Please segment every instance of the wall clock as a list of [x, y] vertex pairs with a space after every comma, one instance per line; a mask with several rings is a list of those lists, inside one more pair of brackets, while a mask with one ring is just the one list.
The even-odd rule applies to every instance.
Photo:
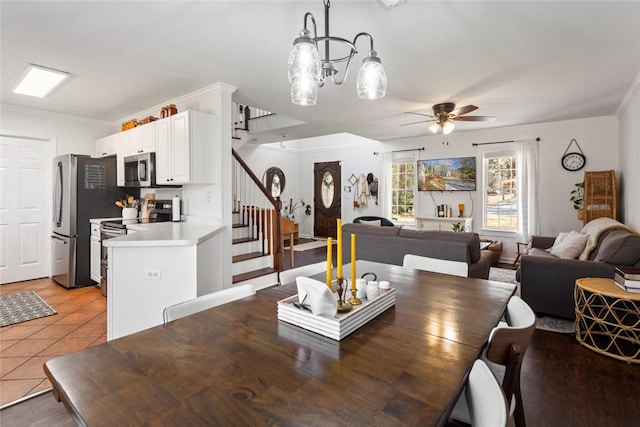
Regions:
[[[564, 169], [568, 171], [577, 171], [581, 169], [585, 166], [586, 162], [586, 157], [580, 147], [576, 139], [572, 139], [565, 151], [561, 159], [561, 163]], [[569, 147], [575, 142], [579, 152], [569, 152]]]

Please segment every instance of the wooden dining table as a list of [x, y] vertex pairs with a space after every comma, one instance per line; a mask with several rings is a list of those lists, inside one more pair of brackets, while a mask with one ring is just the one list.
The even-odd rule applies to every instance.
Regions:
[[[47, 361], [43, 369], [53, 385], [54, 396], [62, 401], [78, 424], [94, 426], [158, 425], [291, 426], [339, 426], [352, 425], [385, 426], [409, 425], [432, 426], [444, 425], [460, 393], [473, 363], [480, 355], [492, 329], [500, 320], [515, 289], [514, 285], [480, 279], [459, 277], [358, 260], [357, 276], [373, 271], [379, 280], [388, 280], [396, 291], [396, 304], [342, 340], [336, 341], [277, 319], [277, 301], [297, 293], [295, 284], [288, 284], [259, 291], [256, 295], [179, 319], [175, 321]], [[324, 273], [316, 277], [323, 281]]]

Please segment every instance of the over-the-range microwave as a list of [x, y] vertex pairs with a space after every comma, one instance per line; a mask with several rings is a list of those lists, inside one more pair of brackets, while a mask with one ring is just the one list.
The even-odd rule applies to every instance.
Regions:
[[124, 158], [124, 167], [125, 187], [151, 187], [156, 185], [155, 164], [155, 153], [145, 153], [141, 154], [133, 155]]

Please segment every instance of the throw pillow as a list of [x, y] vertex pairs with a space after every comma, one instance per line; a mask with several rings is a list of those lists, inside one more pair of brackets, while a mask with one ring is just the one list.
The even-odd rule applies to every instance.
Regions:
[[611, 264], [628, 266], [635, 265], [640, 259], [640, 236], [628, 232], [624, 230], [614, 230], [605, 237], [601, 243], [596, 256], [594, 260]]
[[381, 226], [381, 220], [360, 220], [360, 223], [364, 225], [373, 226]]
[[581, 254], [584, 249], [588, 239], [588, 235], [579, 233], [572, 230], [561, 242], [557, 247], [553, 247], [550, 253], [558, 258], [567, 259], [575, 259]]
[[559, 233], [555, 240], [551, 248], [546, 249], [546, 251], [550, 252], [560, 244], [569, 234], [569, 232], [563, 232]]

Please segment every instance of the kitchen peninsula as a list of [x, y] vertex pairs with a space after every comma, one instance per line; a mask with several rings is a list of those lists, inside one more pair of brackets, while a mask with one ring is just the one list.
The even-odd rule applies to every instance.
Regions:
[[193, 223], [181, 223], [161, 222], [157, 223], [127, 225], [135, 232], [121, 237], [106, 240], [102, 243], [108, 249], [107, 320], [107, 339], [110, 340], [149, 328], [163, 323], [162, 310], [167, 306], [203, 295], [223, 288], [222, 270], [216, 267], [215, 260], [223, 249], [222, 232], [224, 226]]

